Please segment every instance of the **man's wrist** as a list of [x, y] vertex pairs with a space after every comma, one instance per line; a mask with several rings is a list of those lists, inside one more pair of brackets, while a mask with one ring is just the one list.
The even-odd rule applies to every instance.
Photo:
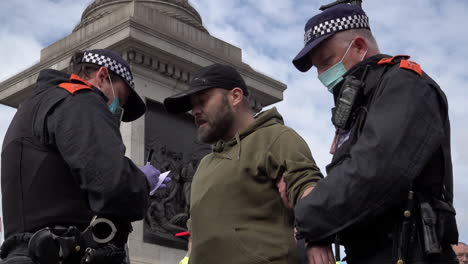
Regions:
[[304, 198], [306, 196], [311, 193], [314, 188], [314, 186], [310, 186], [310, 187], [305, 188], [301, 195], [300, 199]]
[[316, 182], [311, 182], [313, 183], [309, 183], [303, 187], [301, 191], [299, 193], [298, 200], [294, 202], [296, 202], [296, 203], [301, 199], [302, 199], [312, 192], [312, 191], [316, 185]]

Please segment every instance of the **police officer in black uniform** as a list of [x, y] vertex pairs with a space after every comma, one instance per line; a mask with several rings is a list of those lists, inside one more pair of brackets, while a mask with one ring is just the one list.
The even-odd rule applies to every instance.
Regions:
[[379, 263], [457, 263], [450, 244], [456, 244], [458, 235], [453, 205], [452, 172], [450, 145], [450, 127], [446, 97], [437, 84], [415, 63], [409, 60], [409, 56], [390, 56], [381, 54], [370, 30], [368, 18], [360, 6], [341, 3], [325, 10], [308, 21], [305, 27], [305, 46], [292, 62], [298, 70], [305, 72], [315, 66], [320, 80], [334, 96], [335, 106], [332, 110], [332, 121], [336, 128], [336, 136], [332, 146], [333, 159], [327, 167], [328, 176], [318, 184], [310, 194], [297, 203], [295, 213], [299, 238], [305, 238], [308, 246], [307, 253], [310, 263], [322, 263], [314, 259], [314, 246], [337, 241], [346, 247], [347, 263], [356, 264]]
[[[71, 58], [69, 74], [50, 69], [41, 71], [31, 96], [21, 104], [5, 136], [1, 157], [1, 177], [5, 234], [6, 239], [1, 249], [1, 263], [40, 263], [79, 263], [87, 249], [88, 238], [73, 235], [69, 227], [76, 227], [75, 231], [84, 232], [95, 215], [106, 220], [113, 232], [112, 247], [121, 253], [131, 230], [130, 222], [142, 219], [145, 214], [150, 190], [160, 174], [153, 166], [145, 166], [143, 172], [126, 156], [119, 128], [120, 121], [130, 122], [142, 116], [146, 109], [144, 102], [136, 93], [129, 65], [115, 52], [108, 50], [91, 50], [77, 53]], [[121, 263], [123, 257], [117, 260], [101, 259], [99, 263]], [[106, 254], [115, 254], [107, 249]]]

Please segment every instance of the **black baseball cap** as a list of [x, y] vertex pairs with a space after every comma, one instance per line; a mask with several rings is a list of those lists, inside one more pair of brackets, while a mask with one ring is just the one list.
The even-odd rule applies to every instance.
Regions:
[[145, 113], [146, 109], [146, 105], [137, 93], [135, 89], [134, 80], [129, 64], [117, 53], [113, 51], [105, 49], [96, 49], [84, 51], [84, 55], [80, 62], [85, 63], [89, 63], [94, 64], [105, 67], [118, 76], [127, 84], [130, 89], [130, 93], [126, 104], [123, 106], [124, 110], [122, 121], [127, 122], [133, 121], [137, 119]]
[[293, 60], [293, 63], [298, 70], [302, 72], [308, 71], [312, 66], [309, 56], [309, 53], [322, 42], [331, 37], [336, 33], [352, 29], [365, 28], [370, 30], [368, 17], [365, 13], [359, 6], [350, 4], [342, 3], [324, 10], [323, 12], [309, 19], [305, 26], [304, 43], [304, 47]]
[[237, 87], [241, 89], [246, 97], [249, 93], [244, 80], [237, 70], [231, 66], [220, 64], [214, 64], [203, 68], [194, 74], [194, 76], [190, 83], [190, 89], [167, 98], [164, 101], [164, 105], [167, 112], [175, 114], [187, 112], [193, 108], [190, 100], [190, 96], [196, 93], [212, 88], [219, 88], [231, 90]]

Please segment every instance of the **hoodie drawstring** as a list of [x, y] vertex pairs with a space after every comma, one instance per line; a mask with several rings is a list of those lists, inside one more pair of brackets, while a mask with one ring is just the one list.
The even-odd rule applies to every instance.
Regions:
[[237, 142], [238, 148], [238, 160], [240, 160], [241, 150], [241, 143], [240, 138], [238, 133], [236, 133], [235, 137]]

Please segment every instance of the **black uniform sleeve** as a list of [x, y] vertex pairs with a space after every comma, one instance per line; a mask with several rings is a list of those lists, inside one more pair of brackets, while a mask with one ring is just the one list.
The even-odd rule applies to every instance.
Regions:
[[328, 176], [317, 184], [316, 188], [306, 197], [298, 202], [295, 211], [298, 233], [312, 241], [323, 240], [352, 225], [375, 218], [390, 208], [404, 203], [411, 183], [420, 172], [425, 164], [440, 144], [444, 133], [444, 106], [440, 101], [433, 82], [425, 74], [421, 78], [413, 72], [394, 67], [385, 75], [380, 87], [376, 92], [364, 123], [360, 124], [361, 129], [353, 129], [351, 133], [358, 133], [357, 140], [346, 154], [339, 159], [333, 161], [329, 168]]
[[87, 197], [91, 210], [97, 214], [117, 219], [121, 221], [135, 221], [143, 218], [148, 204], [149, 188], [145, 176], [135, 164], [125, 156], [125, 147], [122, 140], [117, 120], [112, 115], [101, 97], [92, 91], [80, 91], [69, 97], [59, 104], [47, 118], [47, 124], [48, 136], [54, 143], [75, 177], [77, 182]]

